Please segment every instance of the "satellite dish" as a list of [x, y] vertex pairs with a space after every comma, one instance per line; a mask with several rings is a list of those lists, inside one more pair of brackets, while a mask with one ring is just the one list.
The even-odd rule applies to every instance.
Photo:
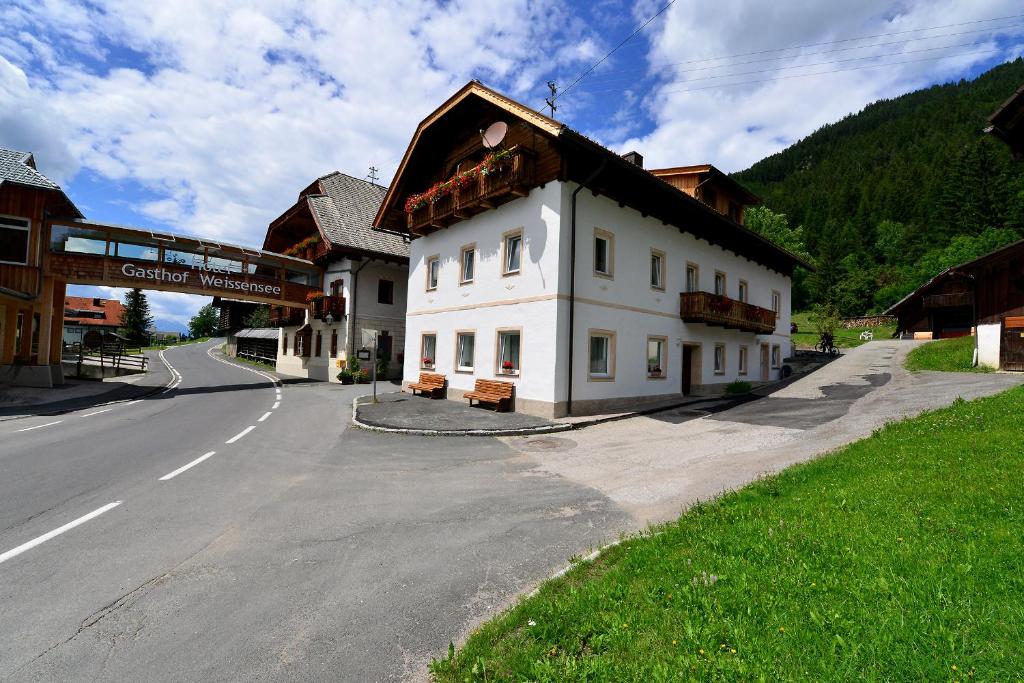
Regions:
[[497, 121], [489, 126], [485, 131], [481, 131], [483, 145], [489, 149], [495, 148], [502, 142], [506, 135], [508, 130], [508, 126], [505, 122]]

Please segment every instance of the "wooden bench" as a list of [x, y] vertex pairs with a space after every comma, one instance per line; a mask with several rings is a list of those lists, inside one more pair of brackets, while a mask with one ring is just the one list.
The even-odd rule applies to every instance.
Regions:
[[510, 409], [515, 384], [508, 382], [493, 380], [477, 379], [473, 391], [464, 394], [464, 398], [468, 399], [471, 407], [475, 399], [479, 403], [493, 404], [496, 412], [503, 409]]
[[442, 397], [446, 383], [446, 379], [445, 375], [435, 373], [421, 372], [417, 383], [410, 383], [409, 388], [415, 396], [417, 391], [432, 397]]

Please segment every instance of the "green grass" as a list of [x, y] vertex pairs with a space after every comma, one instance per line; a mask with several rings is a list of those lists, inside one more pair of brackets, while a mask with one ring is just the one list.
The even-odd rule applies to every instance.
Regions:
[[431, 664], [437, 681], [452, 681], [885, 680], [1018, 680], [1024, 668], [1024, 477], [1020, 415], [1024, 414], [1024, 387], [994, 397], [967, 402], [884, 427], [869, 438], [692, 509], [677, 521], [610, 549], [593, 562], [584, 562], [476, 631], [455, 656]]
[[975, 338], [970, 336], [956, 338], [937, 340], [918, 346], [909, 353], [905, 361], [905, 367], [912, 371], [929, 370], [953, 372], [993, 372], [992, 368], [985, 366], [972, 367]]
[[[884, 325], [870, 328], [864, 327], [849, 328], [851, 329], [840, 328], [835, 331], [835, 345], [842, 348], [850, 348], [866, 343], [858, 338], [863, 331], [872, 331], [876, 340], [889, 339], [895, 331], [895, 325]], [[792, 339], [798, 348], [810, 349], [814, 347], [819, 341], [819, 336], [809, 318], [810, 312], [792, 313], [792, 319], [798, 326], [799, 332], [792, 335]]]
[[[253, 360], [241, 357], [235, 356], [230, 359], [243, 364], [273, 371], [276, 370], [276, 364]], [[221, 347], [221, 351], [223, 352], [223, 347]]]

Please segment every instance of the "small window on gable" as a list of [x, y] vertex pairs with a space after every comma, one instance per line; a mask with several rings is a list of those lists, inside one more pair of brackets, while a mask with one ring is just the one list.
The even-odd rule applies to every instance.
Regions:
[[746, 375], [748, 371], [747, 369], [748, 363], [748, 346], [740, 346], [738, 354], [738, 374], [742, 375]]
[[739, 301], [744, 302], [748, 302], [749, 293], [748, 290], [748, 283], [744, 280], [740, 280], [738, 284], [738, 297]]
[[781, 314], [781, 295], [778, 291], [772, 290], [772, 309], [775, 313], [777, 317]]
[[439, 256], [432, 256], [427, 259], [426, 264], [426, 288], [428, 291], [435, 290], [438, 285], [440, 261]]
[[28, 265], [29, 259], [30, 222], [26, 219], [4, 216], [0, 216], [0, 263], [20, 265]]
[[715, 288], [714, 293], [721, 296], [726, 296], [726, 274], [720, 271], [716, 271], [714, 285]]
[[665, 287], [665, 256], [663, 252], [652, 249], [651, 253], [650, 268], [650, 286], [654, 289], [664, 291]]
[[333, 297], [338, 297], [342, 296], [343, 287], [344, 283], [343, 279], [339, 278], [334, 280], [330, 284], [330, 295]]
[[714, 348], [714, 374], [725, 374], [725, 369], [726, 358], [725, 355], [725, 344], [716, 344]]

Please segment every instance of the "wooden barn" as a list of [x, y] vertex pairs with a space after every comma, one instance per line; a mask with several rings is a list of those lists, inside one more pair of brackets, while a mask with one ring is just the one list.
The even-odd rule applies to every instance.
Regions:
[[1006, 370], [1024, 371], [1024, 239], [992, 252], [977, 259], [945, 270], [889, 309], [887, 313], [898, 317], [897, 333], [938, 339], [977, 333], [978, 364]]

